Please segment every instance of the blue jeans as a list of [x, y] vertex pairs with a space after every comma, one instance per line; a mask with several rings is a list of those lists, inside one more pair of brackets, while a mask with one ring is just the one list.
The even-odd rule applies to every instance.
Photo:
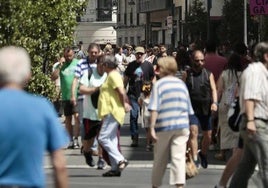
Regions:
[[264, 188], [268, 187], [268, 123], [261, 120], [255, 120], [255, 124], [257, 130], [255, 135], [248, 135], [246, 128], [246, 119], [244, 115], [240, 124], [240, 133], [243, 139], [244, 143], [244, 153], [235, 173], [234, 174], [230, 184], [230, 188], [244, 188], [248, 187], [248, 181], [254, 172], [257, 163], [259, 168], [258, 177], [258, 187]]
[[140, 107], [138, 103], [138, 100], [133, 96], [129, 96], [130, 104], [132, 108], [130, 112], [130, 132], [132, 137], [138, 135], [138, 120]]

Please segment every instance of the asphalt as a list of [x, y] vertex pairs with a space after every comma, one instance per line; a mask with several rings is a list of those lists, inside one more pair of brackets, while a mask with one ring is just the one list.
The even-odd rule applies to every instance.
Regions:
[[[104, 170], [97, 170], [96, 167], [90, 167], [85, 164], [84, 158], [79, 149], [73, 150], [64, 150], [67, 161], [67, 165], [69, 176], [69, 183], [71, 188], [96, 187], [96, 188], [113, 187], [111, 188], [120, 187], [127, 187], [131, 188], [138, 187], [142, 188], [145, 187], [150, 187], [152, 167], [153, 165], [153, 152], [146, 151], [146, 143], [145, 130], [140, 128], [140, 132], [139, 147], [136, 148], [130, 147], [131, 141], [129, 134], [128, 116], [126, 116], [125, 124], [122, 126], [120, 139], [121, 147], [121, 151], [125, 157], [125, 158], [129, 160], [129, 164], [120, 177], [105, 178], [101, 175], [110, 168], [108, 167]], [[216, 150], [210, 150], [208, 154], [208, 160], [209, 164], [207, 169], [199, 169], [199, 174], [195, 177], [187, 181], [186, 187], [193, 188], [202, 188], [213, 187], [219, 180], [225, 166], [225, 161], [220, 161], [215, 159]], [[53, 187], [53, 176], [50, 163], [49, 156], [46, 154], [44, 167], [47, 177], [47, 187]], [[169, 164], [163, 179], [163, 187], [171, 187], [168, 185], [169, 171]], [[253, 181], [250, 181], [250, 188], [255, 188]], [[94, 158], [97, 163], [97, 157], [94, 157]], [[230, 157], [231, 153], [228, 154]]]

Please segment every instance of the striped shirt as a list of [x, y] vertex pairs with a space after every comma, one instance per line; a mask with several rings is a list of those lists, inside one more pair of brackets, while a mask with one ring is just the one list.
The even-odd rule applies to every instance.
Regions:
[[240, 113], [245, 113], [245, 105], [244, 100], [255, 100], [254, 115], [255, 118], [260, 118], [268, 120], [268, 71], [264, 64], [260, 62], [254, 62], [256, 63], [251, 63], [244, 71], [242, 75], [241, 81], [240, 96], [240, 105], [241, 109]]
[[83, 76], [84, 72], [87, 72], [90, 64], [91, 69], [92, 68], [96, 68], [97, 66], [96, 61], [94, 62], [90, 62], [89, 57], [88, 57], [84, 59], [82, 59], [80, 60], [77, 65], [75, 71], [75, 77], [79, 79]]
[[155, 83], [153, 87], [151, 96], [148, 108], [149, 111], [158, 111], [158, 116], [156, 121], [155, 130], [156, 132], [161, 131], [168, 131], [186, 128], [189, 128], [189, 120], [188, 116], [194, 114], [189, 95], [188, 90], [184, 82], [176, 77], [171, 76], [167, 76], [162, 78]]
[[[75, 77], [78, 78], [79, 81], [81, 79], [85, 72], [88, 72], [89, 66], [89, 64], [92, 69], [97, 67], [96, 61], [98, 60], [94, 61], [96, 62], [90, 62], [89, 57], [87, 57], [85, 58], [80, 60], [77, 65], [75, 71]], [[79, 93], [79, 90], [78, 92], [78, 99], [83, 99], [83, 95]]]

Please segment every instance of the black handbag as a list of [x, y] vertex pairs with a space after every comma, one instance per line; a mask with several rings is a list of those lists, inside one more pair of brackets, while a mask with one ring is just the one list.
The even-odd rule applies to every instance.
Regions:
[[239, 103], [239, 97], [236, 97], [232, 104], [231, 104], [229, 109], [228, 112], [227, 116], [228, 118], [228, 124], [231, 129], [235, 132], [238, 132], [239, 130], [239, 124], [241, 120], [240, 108]]

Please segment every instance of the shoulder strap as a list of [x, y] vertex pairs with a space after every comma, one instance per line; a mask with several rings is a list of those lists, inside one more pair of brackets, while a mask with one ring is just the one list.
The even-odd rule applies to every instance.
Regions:
[[88, 79], [89, 81], [92, 75], [93, 71], [90, 65], [89, 59], [87, 56], [86, 61], [88, 65]]
[[239, 80], [239, 78], [236, 71], [235, 72], [236, 82], [238, 86], [240, 85]]

